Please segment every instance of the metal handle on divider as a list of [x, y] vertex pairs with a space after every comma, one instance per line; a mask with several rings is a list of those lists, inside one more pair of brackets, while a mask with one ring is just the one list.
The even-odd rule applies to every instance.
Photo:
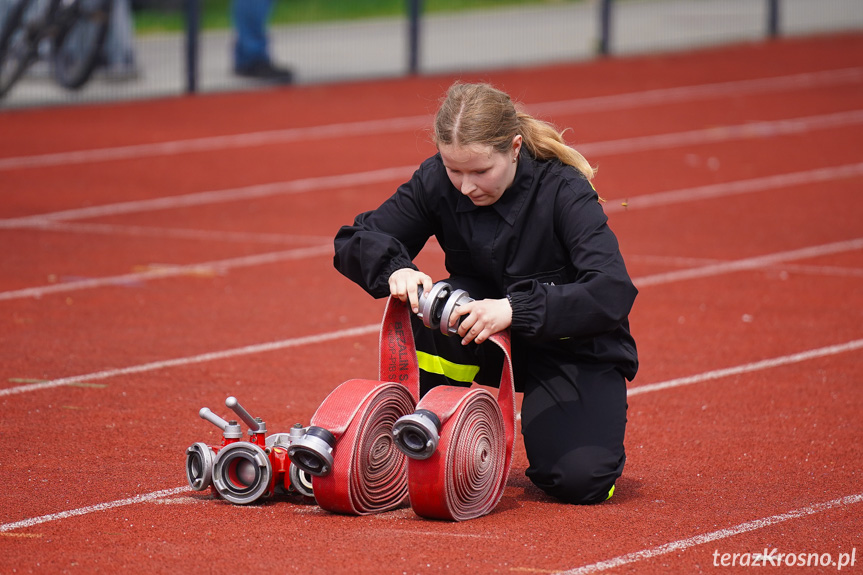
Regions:
[[203, 407], [199, 412], [199, 416], [204, 419], [215, 425], [224, 431], [226, 430], [230, 423], [212, 412], [209, 408]]
[[266, 427], [263, 421], [259, 418], [255, 418], [245, 410], [235, 397], [231, 396], [225, 400], [225, 405], [232, 410], [249, 426], [252, 433], [266, 433]]

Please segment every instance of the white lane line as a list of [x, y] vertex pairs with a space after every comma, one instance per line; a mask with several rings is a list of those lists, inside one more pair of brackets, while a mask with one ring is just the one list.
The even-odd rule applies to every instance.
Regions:
[[863, 493], [858, 493], [763, 518], [749, 521], [730, 527], [691, 537], [674, 541], [658, 546], [641, 550], [596, 563], [561, 572], [557, 575], [584, 575], [604, 571], [640, 561], [652, 559], [670, 553], [682, 551], [697, 546], [735, 536], [740, 534], [765, 528], [776, 524], [813, 515], [835, 509], [846, 507], [863, 502]]
[[431, 116], [406, 117], [335, 124], [192, 139], [55, 153], [41, 155], [0, 158], [0, 171], [25, 168], [42, 167], [145, 158], [196, 152], [205, 152], [293, 142], [401, 132], [428, 127], [431, 122]]
[[[763, 270], [773, 270], [784, 276], [789, 272], [806, 275], [814, 275], [848, 277], [863, 277], [863, 268], [857, 267], [848, 267], [798, 264], [792, 264], [785, 262], [770, 266], [765, 266]], [[627, 253], [626, 261], [679, 268], [686, 268], [717, 264], [728, 261], [714, 258], [701, 258], [674, 256], [647, 255]]]
[[822, 266], [795, 264], [785, 264], [774, 268], [783, 272], [791, 272], [800, 274], [813, 275], [847, 277], [863, 277], [863, 268], [855, 268], [835, 266]]
[[12, 530], [29, 527], [43, 523], [84, 515], [130, 505], [151, 501], [159, 498], [166, 497], [191, 490], [189, 486], [172, 488], [135, 496], [128, 498], [94, 505], [19, 521], [0, 525], [0, 532], [6, 532]]
[[[735, 181], [635, 196], [622, 200], [608, 200], [604, 206], [606, 213], [612, 213], [716, 198], [764, 191], [844, 179], [863, 177], [863, 162], [842, 165]], [[0, 220], [1, 228], [4, 220]]]
[[719, 126], [683, 132], [661, 134], [599, 142], [579, 144], [574, 147], [587, 156], [598, 156], [631, 153], [648, 150], [656, 150], [687, 146], [711, 144], [739, 140], [769, 138], [807, 133], [817, 130], [854, 126], [863, 123], [863, 109], [829, 114], [772, 121], [761, 121], [737, 125]]
[[26, 226], [35, 229], [53, 232], [67, 232], [85, 234], [93, 234], [152, 238], [247, 243], [293, 245], [307, 243], [321, 244], [331, 242], [332, 236], [257, 232], [245, 232], [174, 228], [164, 228], [144, 226], [78, 222], [54, 222], [45, 220], [38, 225]]
[[0, 389], [0, 397], [70, 385], [83, 382], [89, 382], [111, 378], [123, 375], [128, 375], [153, 371], [174, 367], [178, 367], [242, 356], [279, 350], [369, 334], [380, 331], [380, 324], [369, 324], [364, 326], [307, 336], [246, 346], [220, 351], [173, 359], [141, 364], [124, 368], [110, 369], [78, 376], [73, 376], [35, 383]]
[[[395, 133], [425, 128], [431, 124], [431, 115], [419, 115], [396, 118], [316, 126], [145, 144], [27, 156], [0, 158], [0, 171], [6, 170], [118, 160], [237, 148], [298, 141], [318, 140], [355, 135]], [[525, 106], [531, 113], [548, 115], [571, 114], [618, 110], [740, 95], [766, 93], [853, 84], [863, 81], [863, 68], [849, 68], [776, 77], [659, 89], [631, 93], [531, 104]]]
[[[46, 227], [52, 222], [172, 209], [323, 190], [333, 190], [378, 183], [407, 180], [417, 166], [402, 166], [357, 173], [310, 178], [220, 190], [215, 190], [80, 208], [16, 218], [0, 219], [0, 228]], [[816, 129], [863, 123], [863, 110], [828, 115], [721, 127], [686, 132], [590, 143], [577, 146], [585, 153], [593, 152], [597, 156], [756, 137], [771, 137], [779, 134], [800, 133]], [[783, 186], [798, 185], [841, 178], [857, 177], [863, 173], [863, 163], [859, 163], [777, 175], [632, 197], [626, 203], [626, 210], [734, 194], [749, 193]], [[620, 211], [623, 207], [621, 201], [612, 201], [606, 205], [606, 212]]]
[[770, 254], [692, 268], [633, 278], [633, 282], [639, 288], [679, 281], [713, 276], [742, 271], [765, 268], [783, 262], [811, 258], [863, 249], [863, 237], [850, 240], [843, 241]]
[[845, 353], [863, 348], [863, 339], [858, 339], [841, 344], [831, 345], [802, 352], [721, 369], [714, 370], [691, 376], [674, 379], [652, 384], [641, 385], [628, 389], [627, 396], [629, 397], [666, 389], [674, 388], [717, 379], [798, 363], [814, 359]]
[[[253, 346], [154, 363], [118, 370], [109, 370], [81, 376], [67, 378], [0, 391], [0, 396], [66, 385], [84, 380], [103, 379], [123, 374], [136, 373], [266, 351], [331, 340], [352, 335], [358, 335], [380, 331], [377, 323], [358, 328], [314, 336]], [[716, 370], [688, 377], [642, 386], [629, 390], [628, 396], [664, 390], [736, 374], [751, 372], [860, 349], [863, 345], [863, 339], [849, 342], [721, 370]], [[114, 508], [119, 506], [148, 501], [191, 490], [186, 486], [149, 493], [121, 500], [38, 517], [0, 525], [0, 532], [23, 528], [42, 523]], [[701, 543], [692, 543], [679, 548], [680, 541], [655, 548], [622, 556], [611, 560], [578, 568], [589, 569], [586, 573], [607, 569], [631, 562], [649, 558], [661, 554], [657, 550], [665, 549], [665, 553]], [[785, 520], [803, 516], [841, 505], [848, 497], [757, 521], [772, 521], [761, 526], [766, 526], [779, 521], [775, 518], [788, 516]], [[715, 539], [700, 540], [713, 534], [708, 534], [681, 541], [688, 542], [698, 541], [707, 542]], [[731, 529], [738, 529], [757, 522], [748, 522]], [[725, 529], [713, 533], [725, 533], [730, 531]], [[578, 571], [566, 573], [583, 573]]]
[[43, 286], [0, 292], [0, 301], [4, 301], [31, 297], [38, 298], [46, 295], [111, 286], [126, 286], [152, 280], [192, 275], [217, 275], [232, 269], [265, 265], [287, 261], [333, 254], [333, 244], [292, 249], [214, 261], [180, 265], [160, 265], [144, 271], [97, 278], [77, 280]]
[[590, 113], [600, 111], [610, 111], [635, 108], [647, 106], [716, 99], [738, 96], [827, 87], [860, 83], [863, 79], [863, 68], [857, 67], [765, 78], [656, 89], [639, 92], [534, 104], [527, 107], [532, 113], [549, 115]]
[[236, 201], [245, 201], [256, 198], [291, 194], [323, 189], [339, 189], [377, 183], [395, 181], [404, 181], [416, 170], [417, 166], [404, 166], [343, 175], [316, 177], [229, 189], [199, 192], [176, 196], [170, 196], [80, 208], [23, 217], [0, 220], [0, 227], [40, 227], [52, 222], [172, 209]]

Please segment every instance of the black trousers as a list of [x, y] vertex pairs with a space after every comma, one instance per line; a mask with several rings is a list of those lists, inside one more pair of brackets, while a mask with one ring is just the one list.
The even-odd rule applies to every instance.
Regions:
[[[522, 345], [516, 339], [513, 343], [513, 366], [517, 390], [524, 393], [521, 415], [522, 432], [529, 464], [526, 475], [539, 489], [564, 502], [578, 504], [598, 503], [609, 498], [615, 483], [622, 473], [625, 461], [624, 439], [627, 407], [625, 378], [613, 366], [580, 362], [555, 349]], [[458, 366], [475, 366], [479, 368], [473, 380], [480, 385], [499, 386], [503, 360], [503, 352], [493, 343], [461, 345], [459, 336], [444, 336], [440, 331], [427, 328], [414, 316], [412, 325], [418, 352], [428, 358], [442, 358], [444, 366], [454, 364], [458, 379], [453, 379], [448, 369], [428, 366], [436, 363], [425, 361], [426, 368], [420, 371], [421, 395], [437, 385], [469, 385]], [[471, 290], [448, 279], [455, 287]]]

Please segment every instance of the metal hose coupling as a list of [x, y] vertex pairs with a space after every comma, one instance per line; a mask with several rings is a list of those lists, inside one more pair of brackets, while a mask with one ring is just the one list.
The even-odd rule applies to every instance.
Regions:
[[273, 471], [268, 452], [253, 442], [234, 442], [223, 447], [216, 456], [213, 472], [213, 483], [218, 494], [228, 501], [237, 504], [248, 504], [256, 501], [268, 492], [272, 483]]
[[253, 417], [238, 401], [234, 396], [226, 398], [225, 405], [237, 414], [249, 427], [250, 442], [235, 441], [223, 446], [216, 455], [213, 468], [213, 483], [218, 495], [235, 504], [248, 504], [256, 501], [265, 495], [270, 495], [273, 482], [274, 471], [269, 449], [265, 449], [265, 440], [266, 426], [260, 418]]
[[[197, 442], [187, 448], [185, 465], [186, 474], [190, 487], [197, 491], [203, 491], [212, 485], [212, 477], [215, 460], [215, 452], [213, 447], [201, 442]], [[227, 421], [214, 414], [209, 408], [203, 407], [199, 412], [199, 416], [220, 428], [223, 433], [223, 445], [240, 440], [243, 436], [242, 429], [236, 421]]]
[[434, 284], [428, 292], [423, 291], [422, 286], [418, 286], [419, 304], [419, 311], [417, 315], [422, 319], [425, 326], [431, 329], [438, 329], [445, 335], [456, 335], [462, 319], [455, 325], [450, 325], [450, 319], [456, 308], [473, 300], [465, 290], [455, 289], [448, 283], [442, 281]]
[[459, 289], [452, 291], [447, 299], [441, 312], [440, 331], [445, 335], [453, 335], [457, 334], [463, 317], [459, 318], [459, 321], [454, 325], [450, 325], [450, 318], [457, 307], [475, 300], [470, 297], [466, 291]]
[[418, 285], [418, 304], [419, 310], [417, 314], [423, 321], [424, 326], [433, 329], [438, 329], [441, 323], [443, 309], [443, 305], [452, 291], [452, 287], [447, 282], [436, 282], [428, 292], [424, 292], [422, 285]]
[[[301, 423], [295, 423], [288, 433], [277, 433], [267, 436], [265, 445], [270, 450], [274, 457], [279, 458], [284, 454], [286, 456], [291, 445], [304, 437], [307, 430]], [[310, 498], [314, 498], [312, 480], [312, 476], [308, 473], [298, 468], [288, 457], [289, 466], [288, 473], [288, 481], [285, 482], [289, 491], [294, 491], [306, 497]]]
[[409, 458], [420, 460], [429, 458], [436, 451], [440, 438], [441, 420], [434, 412], [424, 409], [418, 409], [412, 414], [406, 415], [398, 419], [393, 426], [392, 433], [397, 448]]
[[186, 449], [186, 474], [189, 485], [196, 491], [202, 491], [208, 488], [212, 482], [212, 472], [215, 458], [212, 448], [204, 442], [196, 442]]
[[334, 458], [332, 453], [336, 443], [336, 437], [329, 430], [316, 426], [309, 426], [302, 437], [294, 440], [288, 448], [288, 457], [300, 470], [315, 476], [325, 476], [332, 471]]

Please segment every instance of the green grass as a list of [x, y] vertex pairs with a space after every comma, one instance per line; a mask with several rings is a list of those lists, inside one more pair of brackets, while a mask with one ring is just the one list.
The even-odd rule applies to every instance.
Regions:
[[[407, 0], [275, 0], [271, 24], [294, 24], [395, 16], [405, 15], [407, 10]], [[424, 0], [423, 6], [424, 13], [435, 13], [518, 5], [556, 4], [581, 0]], [[173, 10], [137, 10], [134, 15], [136, 32], [142, 34], [157, 32], [182, 30], [184, 26], [183, 15], [179, 9]], [[203, 29], [222, 29], [230, 27], [230, 0], [201, 0], [203, 8], [202, 25]]]

